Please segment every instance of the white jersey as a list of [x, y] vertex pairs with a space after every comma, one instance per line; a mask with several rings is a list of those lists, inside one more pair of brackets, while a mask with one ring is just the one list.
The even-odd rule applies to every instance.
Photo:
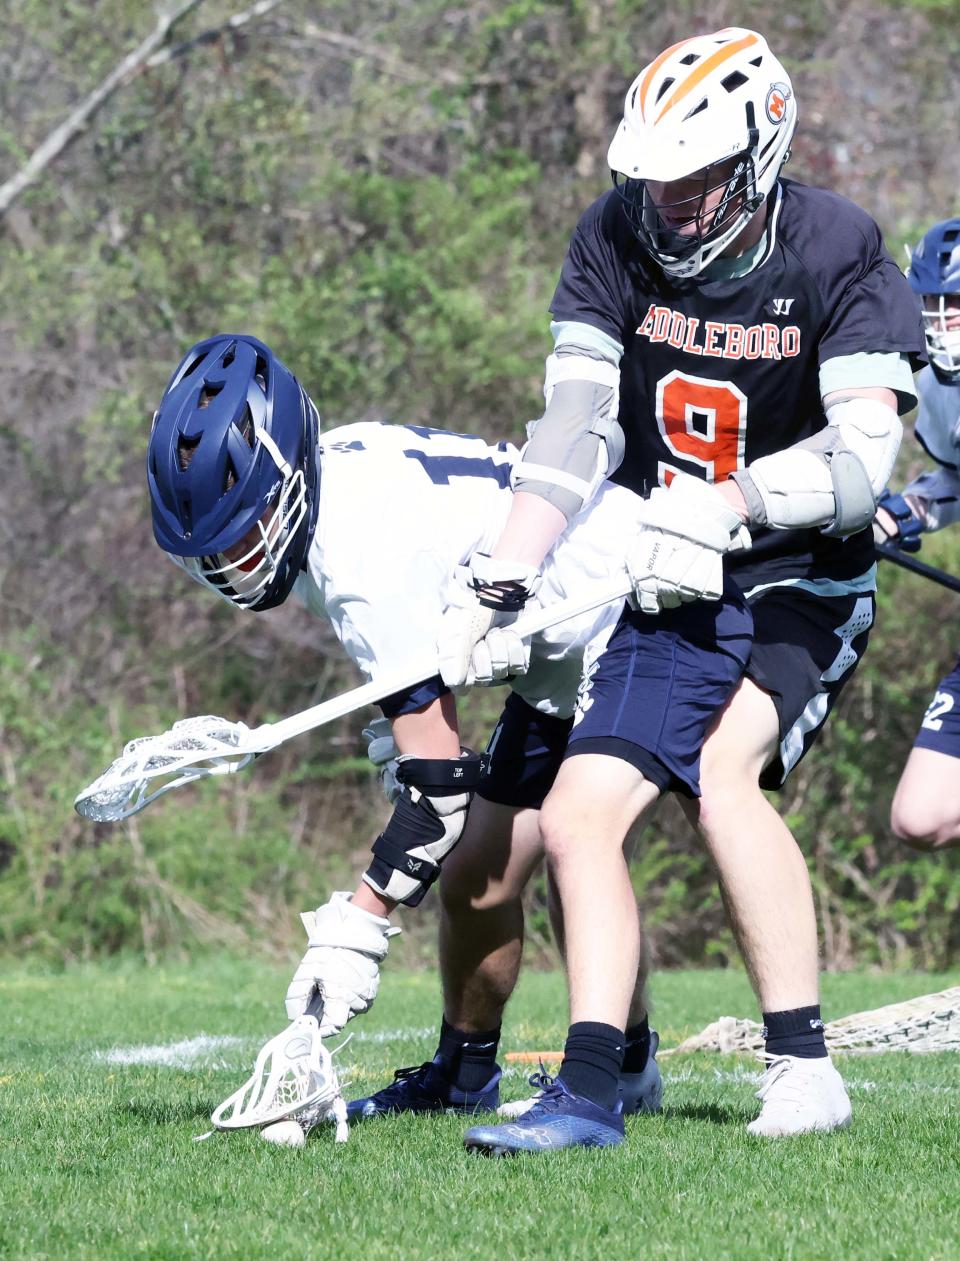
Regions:
[[919, 409], [915, 431], [918, 439], [926, 450], [939, 464], [956, 471], [960, 465], [960, 385], [947, 385], [939, 382], [930, 365], [923, 367], [917, 378]]
[[923, 474], [904, 488], [904, 494], [922, 500], [924, 526], [927, 531], [935, 531], [960, 520], [960, 386], [946, 385], [938, 381], [931, 367], [925, 366], [916, 379], [920, 400], [915, 432], [920, 443], [941, 467]]
[[[316, 531], [295, 591], [312, 612], [329, 618], [347, 653], [368, 677], [401, 672], [436, 646], [449, 576], [477, 550], [488, 551], [501, 532], [511, 505], [510, 475], [520, 452], [509, 444], [491, 445], [475, 437], [415, 426], [365, 422], [339, 428], [321, 436], [320, 504]], [[640, 498], [624, 488], [609, 485], [572, 524], [544, 564], [538, 602], [547, 605], [584, 592], [589, 585], [623, 572], [625, 544], [639, 527]], [[530, 670], [512, 685], [527, 702], [546, 714], [573, 715], [585, 648], [597, 650], [614, 628], [622, 605], [596, 610], [544, 632], [532, 641]]]

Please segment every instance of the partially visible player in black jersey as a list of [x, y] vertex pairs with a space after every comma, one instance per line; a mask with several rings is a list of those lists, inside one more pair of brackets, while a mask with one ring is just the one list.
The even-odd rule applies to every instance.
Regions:
[[[472, 1129], [467, 1146], [498, 1152], [617, 1143], [624, 1132], [614, 1099], [639, 950], [639, 926], [622, 845], [628, 829], [664, 791], [673, 791], [716, 862], [730, 914], [763, 1011], [769, 1063], [751, 1133], [770, 1136], [840, 1128], [850, 1121], [849, 1100], [824, 1046], [819, 1004], [816, 920], [808, 873], [796, 841], [760, 789], [778, 787], [809, 747], [864, 649], [874, 614], [875, 570], [869, 524], [899, 447], [902, 413], [915, 404], [912, 374], [924, 341], [915, 301], [869, 216], [839, 196], [779, 178], [798, 119], [791, 79], [758, 33], [731, 29], [680, 42], [657, 57], [632, 83], [608, 157], [616, 187], [588, 208], [576, 228], [551, 308], [555, 349], [547, 362], [546, 407], [519, 466], [512, 513], [491, 556], [475, 556], [467, 576], [475, 603], [447, 612], [440, 644], [444, 678], [456, 686], [497, 611], [520, 607], [549, 548], [606, 475], [650, 496], [645, 528], [627, 549], [638, 611], [628, 611], [586, 677], [577, 717], [541, 818], [543, 847], [563, 906], [572, 1024], [558, 1078], [514, 1125]], [[447, 900], [475, 959], [482, 924]], [[482, 890], [482, 852], [473, 851]]]

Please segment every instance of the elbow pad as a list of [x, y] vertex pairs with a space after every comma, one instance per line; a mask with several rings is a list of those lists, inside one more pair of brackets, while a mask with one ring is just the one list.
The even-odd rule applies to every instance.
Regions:
[[868, 399], [854, 398], [830, 405], [826, 428], [790, 448], [756, 460], [747, 468], [732, 475], [742, 492], [750, 513], [750, 524], [778, 529], [821, 527], [826, 535], [845, 537], [866, 527], [874, 516], [878, 498], [891, 474], [902, 434], [902, 425], [892, 408]]
[[593, 498], [603, 481], [619, 467], [624, 453], [624, 437], [618, 421], [620, 368], [587, 348], [567, 345], [547, 358], [544, 391], [546, 407], [543, 417], [528, 427], [529, 440], [513, 470], [513, 488], [538, 494], [558, 508], [568, 520]]

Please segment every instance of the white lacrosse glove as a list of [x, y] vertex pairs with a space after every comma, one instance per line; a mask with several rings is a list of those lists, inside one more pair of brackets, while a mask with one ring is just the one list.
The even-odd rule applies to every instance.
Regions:
[[723, 587], [722, 557], [726, 552], [750, 548], [750, 534], [739, 515], [713, 486], [693, 475], [677, 473], [667, 488], [657, 488], [643, 505], [641, 529], [627, 555], [627, 569], [634, 586], [633, 605], [642, 612], [655, 614], [695, 599], [719, 600]]
[[362, 730], [362, 734], [367, 743], [367, 757], [378, 771], [382, 789], [389, 803], [393, 806], [403, 790], [396, 777], [399, 753], [392, 732], [392, 725], [389, 719], [382, 717], [374, 720]]
[[335, 892], [328, 903], [313, 912], [302, 913], [301, 918], [308, 935], [308, 947], [287, 990], [285, 1002], [288, 1019], [294, 1020], [304, 1013], [316, 988], [320, 988], [324, 1005], [319, 1034], [324, 1037], [338, 1033], [350, 1018], [369, 1009], [377, 994], [379, 983], [379, 964], [387, 954], [389, 938], [400, 932], [400, 928], [391, 928], [388, 920], [374, 915], [354, 905], [349, 892]]
[[540, 579], [537, 568], [516, 562], [496, 560], [480, 552], [473, 554], [469, 565], [457, 567], [445, 591], [447, 606], [442, 617], [438, 643], [439, 671], [445, 684], [452, 689], [495, 683], [526, 672], [529, 664], [529, 646], [511, 630], [510, 623], [538, 588]]

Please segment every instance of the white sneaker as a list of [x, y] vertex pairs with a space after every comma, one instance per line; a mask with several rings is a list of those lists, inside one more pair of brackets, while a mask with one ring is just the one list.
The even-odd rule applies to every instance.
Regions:
[[750, 1134], [768, 1137], [779, 1137], [818, 1131], [827, 1132], [847, 1127], [851, 1120], [851, 1106], [842, 1078], [828, 1057], [809, 1059], [787, 1056], [776, 1056], [770, 1060], [756, 1097], [763, 1103], [760, 1115], [746, 1127]]

